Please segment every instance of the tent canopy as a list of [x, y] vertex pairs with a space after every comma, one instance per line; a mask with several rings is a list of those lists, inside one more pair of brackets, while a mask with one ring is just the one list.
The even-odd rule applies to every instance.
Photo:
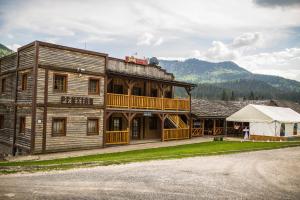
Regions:
[[226, 119], [227, 121], [244, 122], [265, 122], [270, 123], [275, 121], [285, 123], [299, 123], [300, 121], [300, 114], [289, 108], [278, 107], [259, 105], [250, 104], [233, 114], [227, 118]]

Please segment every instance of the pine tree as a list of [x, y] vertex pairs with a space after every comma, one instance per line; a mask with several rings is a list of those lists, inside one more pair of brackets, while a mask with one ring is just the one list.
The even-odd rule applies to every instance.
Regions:
[[233, 101], [236, 99], [234, 92], [235, 91], [232, 91], [230, 100]]
[[228, 101], [228, 96], [225, 90], [225, 88], [222, 93], [222, 100], [224, 101]]
[[249, 100], [254, 100], [255, 98], [254, 92], [252, 90], [250, 93]]

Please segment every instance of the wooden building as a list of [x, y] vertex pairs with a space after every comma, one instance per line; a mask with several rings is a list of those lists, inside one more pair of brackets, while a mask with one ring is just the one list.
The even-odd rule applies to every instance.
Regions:
[[238, 101], [230, 101], [212, 100], [196, 99], [192, 99], [192, 114], [193, 120], [192, 131], [193, 129], [192, 136], [215, 135], [241, 136], [242, 136], [242, 131], [245, 126], [249, 127], [249, 123], [235, 122], [226, 122], [226, 118], [243, 108], [249, 104], [264, 105], [270, 106], [287, 107], [292, 109], [295, 111], [300, 113], [300, 105], [299, 103], [282, 100], [260, 100]]
[[214, 135], [225, 135], [240, 136], [242, 135], [242, 131], [245, 126], [250, 126], [246, 123], [242, 123], [226, 122], [226, 118], [251, 103], [254, 104], [261, 104], [266, 105], [270, 104], [270, 100], [252, 101], [230, 101], [212, 100], [196, 99], [192, 99], [192, 108], [193, 124], [193, 128], [197, 128], [197, 132], [193, 133], [193, 136]]
[[[11, 153], [28, 153], [33, 154], [83, 149], [98, 148], [108, 145], [117, 144], [128, 144], [135, 140], [158, 139], [162, 141], [190, 138], [192, 130], [191, 105], [191, 90], [194, 85], [188, 83], [176, 81], [173, 75], [158, 66], [129, 63], [123, 60], [110, 57], [106, 54], [37, 41], [18, 48], [18, 52], [0, 59], [0, 141], [1, 149]], [[188, 96], [184, 99], [174, 98], [174, 87], [184, 87]]]

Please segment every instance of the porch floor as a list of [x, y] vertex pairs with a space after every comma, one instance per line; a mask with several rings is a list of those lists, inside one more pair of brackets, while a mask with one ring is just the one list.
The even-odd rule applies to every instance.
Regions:
[[[160, 139], [142, 140], [135, 140], [130, 142], [130, 145], [126, 145], [110, 146], [103, 148], [94, 149], [88, 150], [83, 150], [67, 152], [52, 153], [48, 154], [35, 155], [19, 156], [12, 157], [6, 158], [10, 161], [14, 161], [35, 160], [47, 160], [63, 158], [71, 157], [75, 157], [88, 155], [103, 154], [108, 153], [123, 152], [127, 151], [144, 149], [164, 147], [181, 145], [186, 144], [190, 144], [204, 142], [212, 141], [214, 137], [208, 136], [204, 136], [202, 137], [194, 137], [190, 139], [179, 140], [167, 141], [163, 142], [162, 143]], [[241, 139], [233, 138], [223, 138], [226, 140], [239, 140]]]

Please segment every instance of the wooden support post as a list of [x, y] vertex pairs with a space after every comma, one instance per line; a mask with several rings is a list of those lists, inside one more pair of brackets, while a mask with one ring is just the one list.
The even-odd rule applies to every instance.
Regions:
[[226, 138], [227, 136], [227, 122], [225, 118], [224, 120], [224, 134]]
[[213, 135], [216, 135], [216, 119], [214, 119], [213, 122]]
[[202, 126], [203, 130], [203, 133], [202, 133], [204, 137], [205, 127], [205, 119], [201, 119], [203, 120], [203, 128]]
[[165, 115], [163, 114], [158, 114], [158, 115], [161, 120], [161, 140], [163, 143], [164, 139], [164, 127]]
[[189, 138], [192, 138], [192, 119], [191, 104], [191, 100], [192, 100], [191, 96], [191, 92], [190, 87], [187, 91], [189, 96], [189, 107], [190, 105], [189, 112], [189, 120], [190, 124], [189, 129]]
[[128, 108], [131, 108], [131, 101], [132, 89], [135, 83], [133, 80], [126, 80], [125, 83], [127, 85], [128, 91]]

